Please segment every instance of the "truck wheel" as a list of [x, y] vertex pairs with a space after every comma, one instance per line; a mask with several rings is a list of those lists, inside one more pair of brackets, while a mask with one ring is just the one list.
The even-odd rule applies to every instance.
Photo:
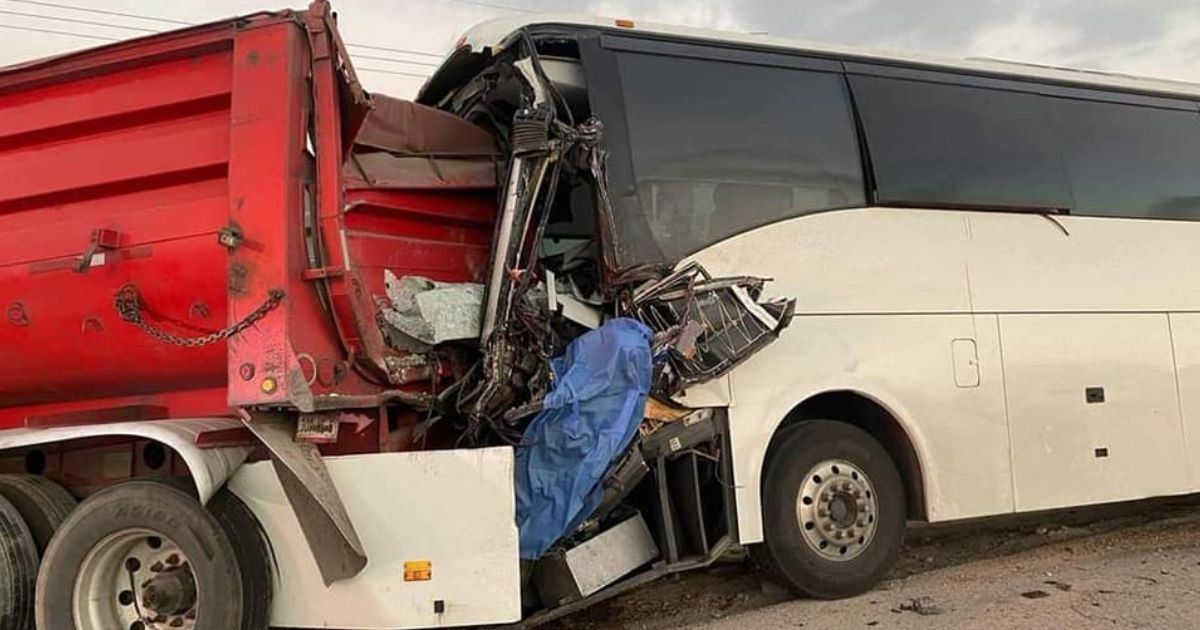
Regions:
[[26, 630], [32, 628], [34, 604], [34, 586], [38, 563], [37, 549], [33, 536], [14, 505], [0, 496], [0, 628], [7, 630]]
[[890, 572], [899, 553], [906, 525], [905, 494], [896, 466], [882, 446], [865, 431], [844, 423], [828, 421], [809, 421], [783, 430], [766, 469], [763, 498], [765, 543], [759, 551], [773, 573], [800, 594], [825, 599], [849, 597], [870, 590]]
[[0, 478], [0, 496], [8, 500], [14, 505], [29, 528], [36, 543], [39, 554], [44, 553], [53, 535], [76, 506], [77, 501], [66, 489], [46, 477], [34, 475], [2, 474]]
[[242, 576], [243, 594], [243, 605], [241, 630], [267, 630], [268, 626], [274, 586], [273, 577], [274, 557], [261, 525], [250, 509], [240, 499], [227, 489], [222, 489], [209, 502], [207, 508], [220, 524], [234, 549]]
[[101, 491], [81, 503], [61, 527], [44, 556], [37, 581], [36, 612], [37, 627], [44, 630], [140, 630], [162, 628], [193, 630], [228, 630], [240, 627], [244, 609], [242, 578], [234, 548], [218, 520], [186, 492], [166, 484], [149, 481], [129, 481]]

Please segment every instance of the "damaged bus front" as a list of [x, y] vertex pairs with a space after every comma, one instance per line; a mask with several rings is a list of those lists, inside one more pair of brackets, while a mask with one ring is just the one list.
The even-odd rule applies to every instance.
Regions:
[[[730, 403], [726, 373], [776, 339], [792, 320], [795, 303], [790, 297], [768, 297], [769, 279], [747, 275], [715, 277], [699, 262], [684, 259], [691, 244], [649, 229], [658, 195], [687, 186], [686, 178], [657, 183], [648, 200], [609, 170], [630, 168], [607, 150], [626, 134], [620, 115], [604, 115], [596, 90], [615, 89], [591, 78], [603, 75], [603, 56], [596, 57], [602, 30], [575, 27], [529, 26], [492, 39], [497, 25], [485, 25], [473, 31], [424, 89], [421, 100], [490, 131], [506, 158], [498, 165], [498, 213], [485, 285], [424, 285], [419, 291], [479, 300], [481, 319], [476, 322], [481, 360], [444, 392], [418, 433], [449, 432], [463, 446], [515, 445], [517, 452], [516, 491], [524, 590], [541, 602], [537, 620], [555, 617], [663, 574], [707, 565], [739, 545], [732, 488], [733, 471], [725, 407]], [[412, 303], [411, 292], [388, 291], [393, 302]], [[444, 309], [422, 324], [436, 328], [446, 322]], [[603, 549], [610, 561], [596, 562], [595, 549]], [[391, 278], [396, 286], [425, 279]]]

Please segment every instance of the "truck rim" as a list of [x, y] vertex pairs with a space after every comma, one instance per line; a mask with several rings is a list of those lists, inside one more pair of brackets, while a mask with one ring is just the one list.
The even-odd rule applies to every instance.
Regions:
[[832, 459], [820, 462], [809, 471], [805, 477], [796, 500], [796, 514], [803, 537], [810, 548], [822, 558], [834, 561], [848, 561], [860, 555], [870, 544], [877, 530], [878, 498], [870, 479], [860, 468], [845, 460]]
[[76, 579], [73, 597], [74, 617], [78, 630], [186, 630], [195, 628], [197, 604], [199, 600], [198, 585], [189, 559], [173, 540], [149, 529], [130, 529], [112, 534], [99, 542], [87, 555], [81, 565]]

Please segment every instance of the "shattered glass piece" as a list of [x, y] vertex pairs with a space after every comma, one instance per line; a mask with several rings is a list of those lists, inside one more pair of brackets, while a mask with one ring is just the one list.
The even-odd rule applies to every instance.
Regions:
[[389, 326], [406, 335], [425, 344], [434, 345], [449, 341], [476, 339], [480, 336], [484, 286], [476, 283], [444, 283], [418, 276], [406, 276], [398, 278], [390, 271], [385, 271], [385, 286], [392, 307], [381, 309], [381, 316]]

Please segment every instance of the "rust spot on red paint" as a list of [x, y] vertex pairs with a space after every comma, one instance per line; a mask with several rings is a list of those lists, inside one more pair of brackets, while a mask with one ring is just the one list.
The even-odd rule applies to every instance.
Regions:
[[242, 296], [246, 294], [247, 290], [247, 285], [249, 280], [250, 270], [244, 263], [235, 261], [230, 264], [228, 275], [228, 290], [231, 295], [238, 296]]

